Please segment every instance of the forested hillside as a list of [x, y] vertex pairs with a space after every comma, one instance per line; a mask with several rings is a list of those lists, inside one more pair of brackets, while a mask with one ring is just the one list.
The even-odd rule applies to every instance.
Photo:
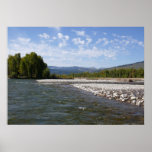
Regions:
[[114, 69], [117, 68], [115, 69], [126, 68], [131, 68], [136, 69], [143, 68], [144, 70], [144, 61], [140, 61], [142, 62], [138, 62], [130, 64], [122, 65], [114, 67], [108, 68], [109, 69]]

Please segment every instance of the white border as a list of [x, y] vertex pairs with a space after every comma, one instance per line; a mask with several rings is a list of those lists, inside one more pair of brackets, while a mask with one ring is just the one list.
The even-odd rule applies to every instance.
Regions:
[[[57, 152], [102, 152], [100, 151], [109, 152], [126, 152], [130, 151], [137, 152], [152, 152], [152, 109], [151, 111], [152, 103], [151, 89], [152, 83], [152, 67], [151, 69], [152, 61], [152, 16], [151, 18], [152, 10], [152, 0], [0, 0], [0, 152]], [[7, 26], [82, 26], [105, 26], [103, 27], [112, 26], [144, 26], [145, 32], [145, 125], [121, 126], [114, 125], [102, 126], [98, 125], [94, 126], [64, 126], [42, 125], [44, 126], [36, 125], [21, 125], [7, 126], [7, 68], [6, 64], [7, 52]]]

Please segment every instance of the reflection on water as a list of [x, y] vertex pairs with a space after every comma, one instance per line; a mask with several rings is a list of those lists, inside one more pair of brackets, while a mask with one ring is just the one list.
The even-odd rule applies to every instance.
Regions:
[[116, 101], [107, 100], [107, 99], [95, 96], [90, 93], [79, 90], [68, 85], [58, 84], [54, 84], [46, 85], [37, 83], [35, 80], [29, 80], [9, 79], [8, 82], [8, 124], [60, 124], [58, 125], [65, 124], [72, 124], [70, 125], [79, 124], [144, 124], [144, 112], [143, 108], [127, 104], [120, 103]]

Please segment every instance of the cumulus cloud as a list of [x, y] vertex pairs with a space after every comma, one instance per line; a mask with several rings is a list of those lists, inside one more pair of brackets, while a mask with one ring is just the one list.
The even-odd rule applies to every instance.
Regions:
[[58, 33], [57, 35], [59, 39], [62, 39], [63, 38], [63, 34], [62, 33]]
[[78, 55], [91, 58], [95, 58], [103, 56], [107, 58], [112, 58], [112, 59], [116, 57], [117, 50], [116, 52], [116, 50], [104, 49], [99, 49], [95, 47], [91, 48], [93, 49], [86, 49], [84, 50], [82, 49], [77, 52]]
[[44, 34], [41, 34], [37, 35], [41, 38], [48, 39], [51, 37], [46, 33], [42, 33]]
[[82, 38], [73, 38], [72, 40], [75, 45], [80, 45], [78, 44], [83, 45], [85, 44], [85, 41], [83, 40], [80, 39]]
[[[128, 51], [129, 53], [134, 50], [133, 47], [144, 47], [144, 42], [140, 40], [140, 41], [130, 36], [122, 35], [120, 35], [113, 33], [111, 37], [110, 36], [106, 37], [107, 32], [102, 34], [103, 38], [98, 36], [94, 39], [95, 35], [97, 34], [96, 31], [92, 31], [90, 35], [85, 33], [86, 32], [82, 30], [80, 31], [75, 31], [77, 30], [73, 31], [76, 33], [75, 37], [71, 37], [74, 35], [67, 35], [60, 31], [55, 32], [55, 33], [51, 38], [47, 33], [43, 33], [38, 35], [41, 39], [38, 41], [36, 40], [32, 41], [32, 39], [25, 37], [19, 37], [15, 39], [11, 40], [9, 40], [9, 52], [10, 54], [14, 54], [20, 52], [21, 52], [22, 56], [33, 51], [42, 56], [43, 56], [46, 61], [50, 66], [53, 62], [54, 65], [59, 65], [66, 64], [69, 66], [73, 64], [73, 62], [79, 64], [79, 62], [83, 63], [83, 59], [93, 61], [93, 59], [100, 58], [101, 56], [104, 61], [106, 61], [104, 59], [108, 60], [109, 59], [116, 59], [120, 53], [124, 55]], [[130, 49], [129, 51], [127, 50]]]
[[73, 30], [73, 32], [75, 32], [77, 36], [85, 36], [85, 31], [81, 31]]
[[137, 45], [143, 47], [144, 47], [144, 43], [143, 42], [136, 39], [130, 36], [122, 35], [120, 35], [113, 33], [112, 36], [118, 38], [121, 45], [122, 44], [127, 45], [132, 44]]
[[61, 42], [57, 45], [60, 47], [60, 48], [66, 46], [67, 44], [68, 39], [69, 41], [69, 36], [68, 35], [64, 35], [61, 33], [57, 33], [57, 35]]
[[[66, 44], [66, 40], [59, 43], [58, 46], [55, 46], [49, 45], [48, 41], [38, 42], [37, 43], [32, 41], [28, 38], [22, 38], [20, 37], [9, 43], [9, 54], [14, 54], [20, 52], [22, 56], [23, 56], [28, 53], [33, 52], [33, 51], [42, 56], [43, 56], [44, 60], [46, 60], [47, 63], [48, 61], [48, 65], [51, 64], [51, 61], [54, 61], [54, 64], [59, 65], [57, 64], [62, 63], [61, 65], [65, 62], [69, 61], [71, 63], [76, 60], [77, 61], [83, 58], [89, 57], [90, 58], [96, 58], [101, 56], [109, 58], [112, 58], [116, 56], [116, 54], [115, 50], [111, 50], [99, 49], [97, 47], [93, 46], [92, 48], [88, 49], [81, 48], [77, 49], [63, 49], [63, 45], [64, 47]], [[74, 43], [83, 45], [85, 42], [79, 38], [77, 38], [73, 40]], [[26, 42], [26, 45], [25, 45], [21, 42]], [[89, 41], [91, 41], [90, 39]]]
[[64, 36], [66, 40], [69, 40], [69, 36], [67, 35]]

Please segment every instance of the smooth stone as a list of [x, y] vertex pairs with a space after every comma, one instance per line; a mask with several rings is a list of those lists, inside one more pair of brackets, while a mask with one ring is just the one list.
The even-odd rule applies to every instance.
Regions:
[[133, 96], [132, 95], [131, 100], [135, 100], [136, 98], [137, 97]]

